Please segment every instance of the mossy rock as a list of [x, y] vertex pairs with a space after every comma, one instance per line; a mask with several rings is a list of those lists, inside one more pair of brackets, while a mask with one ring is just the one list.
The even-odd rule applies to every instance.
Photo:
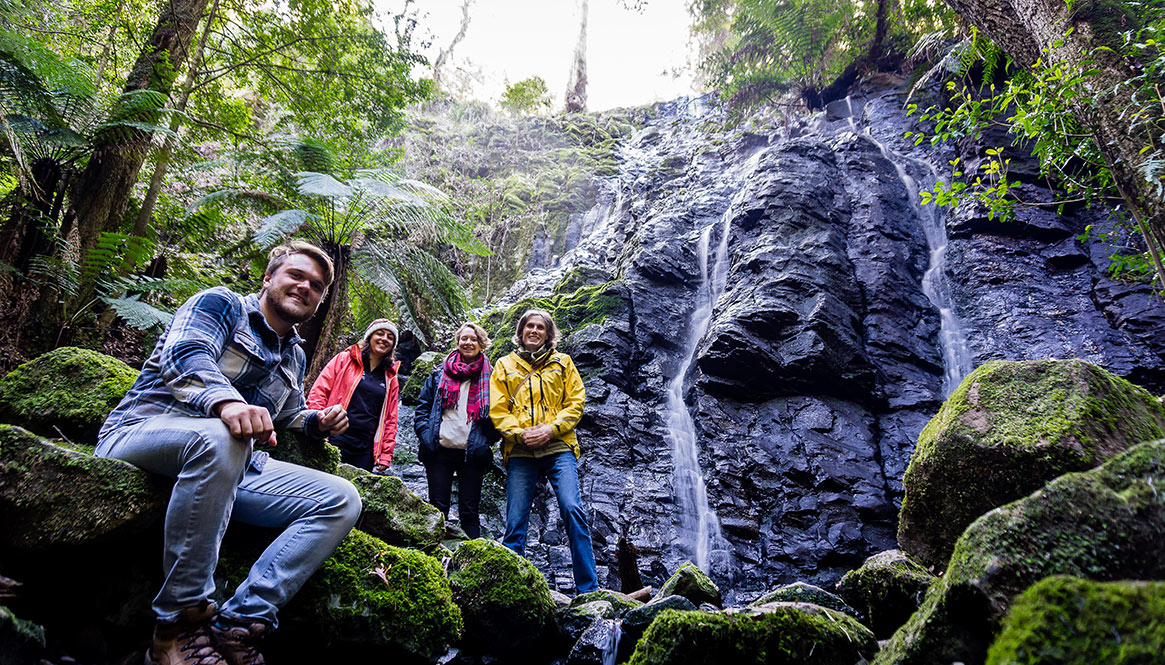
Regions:
[[[618, 280], [596, 284], [585, 284], [569, 292], [555, 292], [548, 296], [525, 298], [505, 309], [490, 312], [479, 323], [487, 331], [494, 343], [488, 353], [492, 363], [516, 349], [512, 340], [518, 318], [529, 309], [542, 309], [550, 313], [559, 329], [561, 338], [565, 341], [575, 331], [589, 325], [602, 323], [609, 316], [619, 313], [625, 309], [624, 294], [625, 288]], [[569, 344], [560, 345], [559, 349], [569, 353]]]
[[685, 597], [677, 595], [657, 596], [648, 603], [639, 607], [627, 611], [622, 618], [622, 628], [624, 635], [620, 642], [617, 662], [625, 662], [629, 657], [638, 641], [649, 626], [659, 614], [666, 610], [695, 611], [699, 608]]
[[524, 656], [542, 640], [552, 623], [555, 609], [546, 580], [533, 564], [496, 542], [484, 540], [470, 540], [460, 545], [449, 564], [449, 579], [455, 601], [461, 609], [465, 622], [464, 646], [469, 650], [503, 658]]
[[663, 597], [674, 595], [683, 596], [698, 606], [704, 603], [709, 603], [716, 606], [722, 606], [722, 594], [718, 587], [705, 572], [689, 561], [681, 565], [676, 571], [661, 587], [657, 595]]
[[568, 651], [596, 621], [616, 618], [617, 612], [610, 601], [602, 599], [596, 599], [588, 602], [573, 604], [557, 610], [555, 614], [555, 623], [557, 627], [560, 640]]
[[853, 607], [846, 603], [842, 598], [819, 587], [802, 582], [796, 582], [779, 588], [765, 594], [750, 604], [752, 608], [776, 602], [797, 602], [814, 604], [847, 614], [860, 620], [864, 620], [864, 615]]
[[[282, 611], [280, 630], [275, 633], [286, 652], [289, 642], [303, 654], [373, 654], [393, 657], [411, 663], [432, 663], [459, 639], [462, 626], [461, 614], [454, 601], [440, 561], [419, 551], [395, 547], [359, 530], [352, 530]], [[219, 589], [233, 589], [245, 577], [249, 566], [270, 539], [270, 532], [253, 530], [240, 538], [232, 533], [215, 574]]]
[[643, 605], [643, 602], [636, 600], [625, 594], [616, 591], [604, 589], [601, 589], [596, 591], [580, 594], [571, 600], [570, 607], [576, 607], [588, 603], [600, 600], [606, 601], [610, 603], [617, 616], [622, 614], [628, 610]]
[[703, 665], [707, 663], [723, 663], [769, 665], [851, 665], [871, 656], [877, 651], [877, 643], [872, 633], [852, 617], [817, 605], [798, 603], [775, 603], [762, 607], [724, 613], [666, 610], [658, 615], [639, 641], [629, 661], [629, 665]]
[[360, 494], [363, 506], [361, 518], [358, 524], [360, 529], [390, 544], [399, 546], [424, 548], [441, 543], [446, 533], [445, 521], [441, 512], [409, 489], [399, 477], [373, 474], [348, 464], [340, 464], [336, 474], [352, 482]]
[[1037, 581], [1055, 575], [1067, 575], [1100, 581], [1128, 579], [1165, 580], [1165, 491], [1165, 440], [1137, 445], [1093, 470], [1064, 475], [1030, 496], [994, 510], [976, 520], [960, 537], [945, 575], [931, 587], [920, 609], [892, 636], [876, 659], [878, 665], [920, 665], [941, 662], [982, 663], [1014, 598]]
[[1136, 665], [1160, 662], [1165, 651], [1165, 583], [1131, 581], [1102, 583], [1072, 577], [1054, 576], [1043, 580], [1030, 587], [1016, 598], [1003, 624], [1002, 630], [988, 652], [987, 665]]
[[121, 361], [94, 351], [73, 347], [60, 347], [19, 366], [0, 381], [0, 418], [48, 437], [64, 436], [75, 441], [96, 443], [98, 433], [105, 420], [132, 386], [139, 373]]
[[400, 401], [407, 406], [415, 406], [418, 400], [424, 384], [435, 367], [444, 360], [445, 354], [429, 351], [420, 355], [413, 363], [408, 378], [400, 387]]
[[975, 518], [1000, 505], [1023, 497], [1064, 473], [1092, 468], [1130, 446], [1165, 436], [1165, 408], [1152, 394], [1094, 365], [1080, 360], [1046, 360], [1038, 361], [990, 361], [969, 375], [922, 431], [903, 480], [905, 491], [897, 536], [901, 547], [926, 567], [945, 568], [957, 537]]
[[7, 548], [34, 550], [76, 546], [105, 540], [141, 530], [164, 514], [172, 484], [171, 480], [143, 471], [128, 463], [113, 459], [95, 457], [88, 451], [62, 447], [17, 426], [0, 425], [0, 523], [0, 544]]
[[273, 458], [286, 462], [319, 470], [328, 473], [335, 474], [341, 459], [339, 448], [321, 439], [313, 439], [301, 434], [286, 431], [277, 433], [277, 445], [272, 446], [266, 443], [254, 445], [255, 450], [265, 451]]
[[906, 622], [921, 604], [927, 591], [937, 578], [901, 550], [888, 550], [867, 558], [860, 568], [846, 573], [837, 585], [838, 593], [845, 601], [862, 613], [867, 619], [866, 623], [879, 639], [885, 639]]
[[44, 655], [45, 647], [44, 628], [39, 625], [16, 617], [9, 608], [0, 604], [0, 665], [24, 665], [37, 662], [40, 657]]

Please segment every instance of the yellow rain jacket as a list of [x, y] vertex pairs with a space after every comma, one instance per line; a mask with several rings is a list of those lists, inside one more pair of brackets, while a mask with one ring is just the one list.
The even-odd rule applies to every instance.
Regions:
[[[566, 444], [577, 458], [581, 452], [574, 429], [581, 416], [585, 399], [585, 389], [580, 375], [569, 355], [555, 352], [535, 370], [514, 351], [496, 363], [491, 374], [490, 391], [490, 418], [502, 436], [504, 458], [508, 460], [516, 445], [523, 449], [527, 456], [539, 454], [521, 444], [522, 430], [536, 425], [551, 424], [556, 432], [556, 438]], [[539, 450], [546, 450], [555, 444], [553, 438], [547, 447]]]

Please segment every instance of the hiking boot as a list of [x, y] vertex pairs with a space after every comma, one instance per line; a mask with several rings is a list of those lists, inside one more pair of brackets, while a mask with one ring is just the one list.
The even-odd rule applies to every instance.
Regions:
[[265, 665], [265, 661], [262, 655], [257, 651], [258, 644], [266, 635], [270, 629], [266, 623], [260, 622], [255, 622], [238, 625], [221, 617], [210, 629], [216, 647], [230, 665]]
[[216, 607], [213, 603], [205, 602], [199, 606], [183, 609], [176, 620], [168, 622], [159, 621], [155, 627], [152, 644], [146, 654], [145, 665], [221, 665], [226, 662], [220, 652], [214, 648], [210, 627], [216, 613]]

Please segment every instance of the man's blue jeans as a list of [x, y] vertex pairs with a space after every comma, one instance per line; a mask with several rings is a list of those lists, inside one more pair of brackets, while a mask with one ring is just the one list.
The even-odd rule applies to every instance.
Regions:
[[253, 525], [285, 529], [259, 557], [220, 614], [232, 620], [262, 620], [276, 628], [278, 611], [332, 552], [353, 526], [361, 513], [361, 500], [352, 483], [337, 476], [268, 458], [260, 469], [251, 460], [251, 444], [231, 436], [225, 424], [218, 419], [160, 415], [113, 431], [101, 440], [95, 452], [101, 456], [124, 460], [144, 469], [176, 479], [165, 517], [163, 563], [164, 582], [152, 606], [160, 621], [177, 619], [180, 611], [210, 598], [215, 588], [213, 576], [218, 560], [220, 543], [231, 518]]
[[596, 569], [591, 540], [585, 510], [582, 506], [577, 473], [577, 460], [572, 452], [565, 452], [540, 458], [511, 457], [507, 469], [507, 522], [503, 545], [523, 557], [530, 513], [537, 482], [544, 472], [556, 494], [562, 518], [566, 526], [571, 552], [573, 573], [577, 591], [583, 593], [597, 590]]

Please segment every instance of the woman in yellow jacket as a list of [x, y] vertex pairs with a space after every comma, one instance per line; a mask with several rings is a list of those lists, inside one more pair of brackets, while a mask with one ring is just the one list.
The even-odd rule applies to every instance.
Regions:
[[580, 594], [597, 590], [596, 571], [589, 529], [579, 490], [577, 465], [580, 449], [574, 429], [581, 416], [585, 399], [583, 382], [569, 355], [557, 352], [558, 332], [550, 313], [532, 308], [518, 319], [513, 341], [519, 348], [498, 361], [491, 376], [490, 393], [490, 418], [502, 437], [507, 470], [507, 520], [503, 545], [523, 556], [532, 501], [539, 478], [544, 473], [553, 487], [568, 534], [576, 589]]

